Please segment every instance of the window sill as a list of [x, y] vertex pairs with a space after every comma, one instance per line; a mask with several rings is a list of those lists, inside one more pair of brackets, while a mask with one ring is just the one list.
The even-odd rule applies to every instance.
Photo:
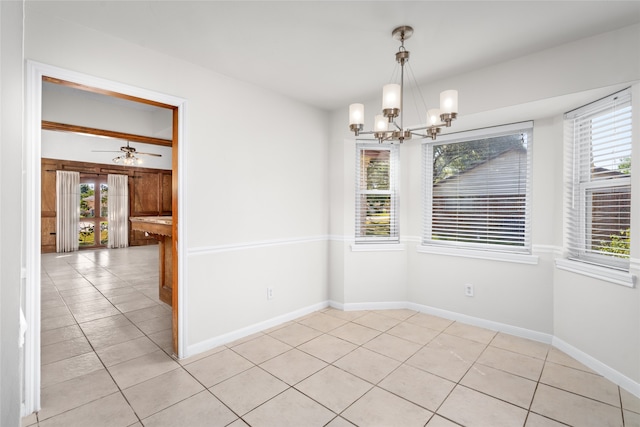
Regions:
[[399, 243], [351, 243], [351, 252], [376, 252], [399, 251], [403, 251], [406, 249], [405, 244]]
[[454, 256], [469, 258], [498, 261], [527, 264], [534, 265], [538, 264], [538, 256], [526, 254], [522, 254], [486, 251], [458, 248], [453, 248], [431, 245], [418, 245], [416, 250], [420, 253], [425, 253], [441, 255]]
[[562, 258], [563, 259], [556, 259], [556, 268], [563, 270], [568, 271], [601, 280], [632, 288], [635, 287], [635, 283], [636, 277], [630, 273], [587, 263], [575, 261]]

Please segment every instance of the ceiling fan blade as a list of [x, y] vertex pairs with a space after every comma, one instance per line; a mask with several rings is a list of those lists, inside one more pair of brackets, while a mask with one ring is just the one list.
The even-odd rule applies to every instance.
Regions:
[[162, 157], [162, 155], [160, 154], [153, 153], [139, 152], [135, 152], [135, 154], [147, 155], [159, 157]]
[[99, 152], [116, 153], [121, 153], [121, 151], [104, 150], [92, 150], [92, 152]]

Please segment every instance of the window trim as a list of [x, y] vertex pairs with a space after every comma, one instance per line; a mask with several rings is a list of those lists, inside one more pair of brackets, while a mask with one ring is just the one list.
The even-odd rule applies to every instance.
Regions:
[[383, 252], [406, 251], [406, 244], [399, 242], [357, 242], [353, 241], [350, 246], [352, 252]]
[[575, 273], [580, 274], [597, 279], [632, 288], [634, 289], [637, 277], [631, 273], [610, 267], [606, 267], [601, 265], [593, 264], [583, 260], [578, 261], [578, 260], [567, 258], [558, 258], [554, 261], [558, 269]]
[[[610, 109], [613, 101], [623, 96], [621, 103], [628, 103], [633, 108], [630, 88], [626, 88], [586, 105], [579, 107], [564, 114], [565, 128], [565, 179], [565, 189], [564, 193], [565, 213], [564, 227], [565, 233], [565, 254], [563, 258], [555, 260], [557, 268], [568, 271], [631, 287], [635, 287], [635, 276], [629, 273], [631, 266], [631, 257], [621, 258], [587, 251], [587, 244], [590, 240], [587, 235], [591, 217], [590, 200], [586, 193], [593, 190], [632, 186], [631, 176], [591, 180], [591, 169], [585, 170], [585, 165], [581, 163], [583, 151], [590, 148], [594, 142], [590, 135], [586, 143], [583, 136], [578, 142], [575, 133], [578, 119], [590, 120], [606, 114]], [[589, 176], [588, 182], [582, 179], [585, 174]], [[630, 148], [633, 150], [633, 141]]]
[[[423, 213], [424, 221], [421, 241], [416, 250], [421, 253], [429, 253], [483, 259], [532, 264], [538, 264], [538, 257], [532, 254], [531, 232], [532, 168], [532, 152], [534, 125], [533, 121], [521, 122], [448, 134], [438, 137], [437, 142], [429, 141], [423, 142], [422, 166], [423, 174]], [[433, 192], [433, 169], [429, 162], [433, 160], [432, 146], [450, 143], [459, 143], [514, 134], [520, 132], [526, 132], [530, 138], [527, 148], [527, 178], [525, 194], [524, 246], [513, 246], [494, 244], [476, 244], [456, 241], [440, 242], [431, 239], [431, 227], [433, 223], [433, 212], [432, 208]]]
[[440, 245], [429, 245], [421, 244], [417, 246], [417, 253], [433, 254], [486, 260], [507, 262], [534, 265], [538, 264], [540, 258], [536, 255], [522, 253], [493, 251], [464, 248], [448, 247]]
[[[364, 247], [366, 246], [384, 245], [388, 247], [382, 250], [390, 250], [392, 246], [400, 244], [399, 216], [399, 171], [400, 167], [399, 160], [399, 145], [383, 145], [378, 143], [360, 142], [356, 142], [355, 177], [355, 217], [354, 243], [352, 246], [352, 250], [357, 251], [353, 246], [362, 246], [362, 250], [373, 250], [369, 248]], [[361, 195], [372, 194], [390, 195], [391, 210], [390, 214], [391, 232], [395, 231], [395, 235], [383, 236], [358, 236], [359, 231], [362, 226], [359, 219], [358, 214], [359, 210], [358, 205], [360, 203]], [[360, 188], [360, 165], [362, 152], [368, 150], [389, 151], [389, 190], [364, 190]]]

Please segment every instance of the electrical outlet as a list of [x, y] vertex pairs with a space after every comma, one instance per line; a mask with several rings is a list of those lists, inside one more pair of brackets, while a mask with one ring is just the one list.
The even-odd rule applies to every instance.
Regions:
[[474, 288], [472, 284], [465, 284], [464, 287], [464, 292], [466, 296], [473, 297], [474, 295]]
[[273, 288], [269, 287], [267, 289], [267, 299], [270, 300], [273, 298]]

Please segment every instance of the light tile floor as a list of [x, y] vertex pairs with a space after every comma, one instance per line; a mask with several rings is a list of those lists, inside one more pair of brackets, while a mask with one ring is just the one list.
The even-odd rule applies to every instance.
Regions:
[[170, 309], [157, 299], [157, 247], [142, 247], [125, 249], [87, 251], [66, 255], [48, 254], [42, 256], [42, 410], [22, 420], [23, 426], [244, 426], [310, 427], [383, 426], [473, 427], [640, 426], [640, 400], [554, 348], [544, 344], [408, 310], [344, 312], [328, 308], [179, 362], [171, 356]]

